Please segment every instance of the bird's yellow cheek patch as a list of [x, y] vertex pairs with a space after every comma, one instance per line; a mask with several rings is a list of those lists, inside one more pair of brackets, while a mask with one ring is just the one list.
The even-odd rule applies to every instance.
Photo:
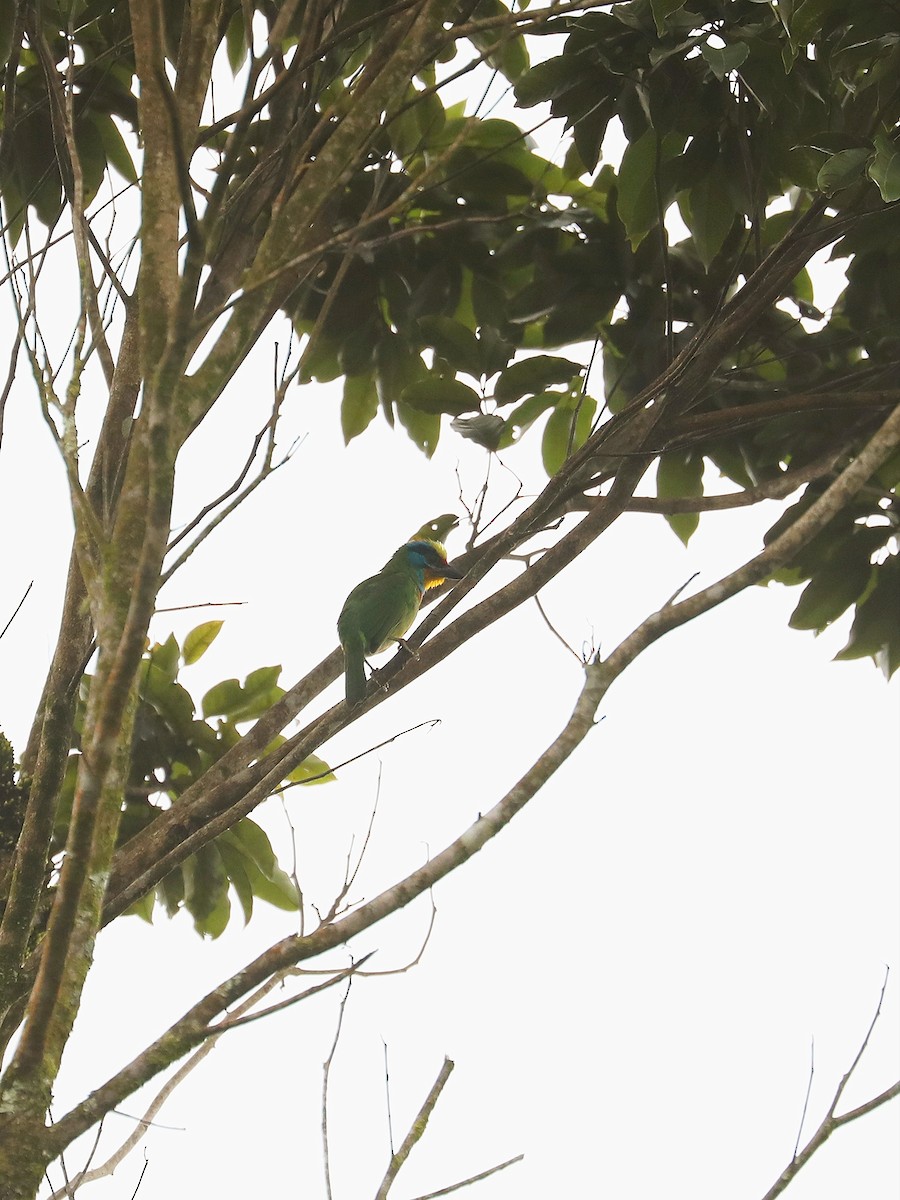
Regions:
[[434, 575], [426, 571], [424, 583], [426, 590], [433, 587], [439, 586], [445, 582], [446, 577], [438, 575]]

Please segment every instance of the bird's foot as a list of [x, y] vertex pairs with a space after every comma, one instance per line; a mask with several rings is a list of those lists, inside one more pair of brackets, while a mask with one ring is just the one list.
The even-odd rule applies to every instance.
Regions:
[[418, 657], [417, 651], [413, 648], [403, 639], [397, 639], [398, 647], [410, 657], [414, 659]]

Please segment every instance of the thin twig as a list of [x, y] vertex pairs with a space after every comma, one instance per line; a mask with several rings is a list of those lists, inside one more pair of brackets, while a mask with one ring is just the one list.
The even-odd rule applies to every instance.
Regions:
[[328, 912], [323, 919], [326, 923], [334, 919], [340, 910], [342, 904], [354, 882], [361, 866], [369, 844], [380, 799], [383, 764], [379, 763], [375, 799], [372, 809], [367, 829], [355, 867], [351, 867], [351, 861], [353, 850], [353, 843], [352, 838], [346, 859], [343, 883]]
[[825, 1143], [835, 1130], [882, 1105], [900, 1094], [900, 1080], [862, 1105], [841, 1115], [836, 1115], [836, 1108], [868, 1045], [873, 1031], [880, 1016], [889, 976], [889, 966], [886, 971], [874, 1014], [860, 1046], [852, 1062], [837, 1086], [825, 1116], [817, 1130], [799, 1154], [795, 1151], [791, 1160], [774, 1184], [765, 1194], [762, 1200], [775, 1200], [813, 1156]]
[[574, 649], [554, 626], [542, 605], [539, 594], [535, 594], [533, 598], [540, 614], [544, 621], [550, 631], [570, 654], [583, 666], [583, 661]]
[[292, 855], [292, 863], [289, 875], [296, 889], [298, 900], [298, 934], [302, 937], [305, 932], [305, 912], [304, 893], [299, 878], [299, 864], [296, 831], [283, 795], [280, 797], [282, 810], [289, 829]]
[[160, 607], [155, 609], [155, 615], [166, 613], [185, 611], [202, 608], [236, 606], [244, 606], [249, 602], [245, 601], [230, 601], [226, 602], [203, 602], [181, 605], [165, 607]]
[[272, 794], [282, 795], [288, 790], [297, 786], [304, 786], [318, 782], [334, 774], [345, 767], [381, 749], [406, 735], [425, 727], [433, 727], [440, 724], [440, 718], [432, 718], [421, 722], [394, 735], [323, 771], [302, 780], [288, 782], [273, 790]]
[[383, 1039], [385, 1082], [386, 1111], [390, 1151], [392, 1158], [395, 1152], [394, 1146], [390, 1088], [389, 1060], [388, 1049], [388, 1043]]
[[[119, 1110], [111, 1110], [135, 1122], [137, 1126], [116, 1150], [101, 1164], [92, 1170], [88, 1169], [90, 1160], [76, 1177], [74, 1183], [75, 1188], [112, 1175], [116, 1169], [138, 1144], [148, 1127], [160, 1128], [153, 1119], [176, 1089], [200, 1064], [214, 1049], [222, 1031], [220, 1027], [204, 1042], [199, 1046], [163, 1086], [150, 1103], [141, 1117], [130, 1117]], [[237, 1017], [249, 1010], [283, 980], [286, 971], [273, 976], [235, 1009], [233, 1015]], [[50, 1195], [49, 1200], [63, 1200], [66, 1195], [65, 1189], [61, 1189]]]
[[484, 1171], [441, 1189], [416, 1197], [415, 1200], [434, 1200], [484, 1179], [524, 1160], [524, 1153], [520, 1153], [514, 1157]]
[[700, 572], [694, 572], [685, 582], [678, 587], [666, 601], [663, 606], [664, 609], [672, 605], [682, 593], [698, 576]]
[[804, 1125], [806, 1117], [813, 1084], [815, 1069], [815, 1041], [814, 1036], [811, 1038], [810, 1059], [810, 1067], [806, 1092], [801, 1117], [794, 1149], [792, 1157], [792, 1161], [796, 1160], [798, 1153]]
[[321, 984], [314, 985], [303, 992], [279, 1002], [255, 1013], [224, 1020], [211, 1028], [211, 1033], [216, 1034], [245, 1025], [292, 1006], [301, 1001], [321, 992], [346, 979], [350, 979], [358, 970], [376, 951], [372, 951]]
[[144, 1157], [144, 1163], [137, 1183], [131, 1197], [131, 1200], [135, 1200], [135, 1199], [140, 1188], [149, 1165], [149, 1161], [145, 1148]]
[[22, 597], [13, 612], [0, 632], [0, 640], [4, 636], [24, 604], [34, 584], [33, 579], [28, 585]]
[[321, 1114], [321, 1126], [323, 1145], [324, 1170], [327, 1200], [333, 1200], [331, 1178], [327, 1115], [329, 1078], [331, 1067], [340, 1037], [346, 1007], [353, 981], [351, 976], [347, 981], [347, 987], [341, 1001], [333, 1041], [328, 1055], [323, 1065], [323, 1080]]

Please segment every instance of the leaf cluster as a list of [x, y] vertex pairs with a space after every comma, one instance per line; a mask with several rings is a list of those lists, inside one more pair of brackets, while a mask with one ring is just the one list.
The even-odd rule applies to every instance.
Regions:
[[[147, 828], [242, 737], [239, 725], [256, 720], [285, 693], [278, 683], [281, 666], [262, 667], [251, 672], [242, 683], [233, 678], [216, 683], [202, 696], [199, 715], [192, 696], [180, 679], [180, 670], [196, 662], [217, 637], [223, 622], [214, 619], [188, 632], [181, 647], [173, 635], [149, 647], [144, 656], [127, 783], [123, 791], [118, 840], [120, 846]], [[216, 938], [224, 930], [231, 914], [231, 897], [236, 896], [246, 923], [258, 898], [288, 911], [299, 909], [297, 886], [278, 864], [266, 833], [259, 824], [247, 817], [177, 866], [128, 910], [150, 921], [158, 901], [170, 917], [184, 909], [190, 914], [199, 933]], [[81, 751], [80, 738], [93, 677], [83, 675], [75, 723], [76, 741], [68, 760], [55, 829], [53, 854], [61, 854], [66, 842]], [[324, 760], [312, 754], [286, 777], [286, 784], [323, 783], [335, 779]], [[264, 751], [274, 751], [285, 739], [279, 735]]]

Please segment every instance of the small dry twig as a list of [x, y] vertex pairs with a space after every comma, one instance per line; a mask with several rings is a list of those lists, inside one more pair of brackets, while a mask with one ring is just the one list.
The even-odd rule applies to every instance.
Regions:
[[875, 1012], [855, 1057], [836, 1088], [826, 1114], [817, 1130], [799, 1153], [795, 1152], [790, 1162], [761, 1200], [775, 1200], [835, 1131], [842, 1126], [872, 1111], [900, 1094], [900, 1080], [895, 1083], [868, 1101], [840, 1115], [836, 1115], [836, 1108], [868, 1045], [872, 1034], [880, 1016], [889, 976], [887, 967]]

